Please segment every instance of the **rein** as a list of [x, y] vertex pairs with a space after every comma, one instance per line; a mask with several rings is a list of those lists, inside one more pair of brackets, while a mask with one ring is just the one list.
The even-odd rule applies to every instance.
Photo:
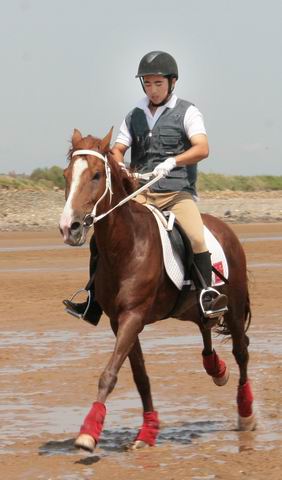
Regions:
[[[103, 194], [96, 203], [93, 208], [91, 214], [87, 214], [84, 219], [84, 226], [89, 227], [93, 224], [97, 222], [119, 207], [138, 195], [140, 193], [148, 188], [159, 180], [164, 175], [160, 174], [147, 182], [147, 183], [131, 194], [126, 197], [113, 207], [106, 212], [97, 216], [96, 213], [97, 207], [101, 200], [105, 197], [108, 192], [110, 192], [110, 202], [111, 204], [113, 194], [112, 190], [111, 179], [111, 172], [107, 157], [93, 150], [84, 149], [82, 150], [77, 150], [72, 153], [72, 157], [80, 155], [91, 155], [99, 158], [103, 161], [105, 165], [106, 179], [106, 186], [105, 190]], [[153, 174], [153, 172], [150, 172], [146, 174], [133, 174], [137, 178], [148, 180]]]

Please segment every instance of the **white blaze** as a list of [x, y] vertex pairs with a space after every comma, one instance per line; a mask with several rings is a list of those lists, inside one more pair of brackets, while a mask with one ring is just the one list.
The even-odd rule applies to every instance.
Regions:
[[72, 180], [69, 195], [66, 202], [64, 209], [61, 216], [60, 225], [61, 229], [65, 232], [71, 226], [74, 217], [74, 213], [72, 205], [73, 199], [79, 185], [81, 176], [83, 172], [88, 168], [88, 161], [79, 158], [73, 163], [72, 176]]

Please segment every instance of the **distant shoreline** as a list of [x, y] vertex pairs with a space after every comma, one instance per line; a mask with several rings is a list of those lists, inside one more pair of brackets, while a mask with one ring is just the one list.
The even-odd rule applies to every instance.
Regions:
[[[54, 228], [57, 228], [60, 216], [65, 203], [64, 192], [61, 190], [46, 190], [42, 191], [34, 190], [24, 190], [0, 189], [0, 231], [41, 231]], [[282, 191], [240, 192], [225, 190], [227, 191], [199, 192], [200, 199], [198, 205], [201, 212], [212, 214], [220, 218], [229, 223], [257, 223], [282, 222]]]

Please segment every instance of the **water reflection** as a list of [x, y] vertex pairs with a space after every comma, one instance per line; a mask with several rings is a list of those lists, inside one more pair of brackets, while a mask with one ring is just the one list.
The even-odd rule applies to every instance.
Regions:
[[238, 432], [238, 451], [241, 452], [252, 450], [254, 450], [256, 446], [256, 432]]

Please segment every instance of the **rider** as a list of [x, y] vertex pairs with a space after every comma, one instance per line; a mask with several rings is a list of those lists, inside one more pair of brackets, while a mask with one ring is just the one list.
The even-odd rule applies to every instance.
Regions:
[[[174, 88], [178, 77], [178, 68], [175, 60], [170, 54], [160, 51], [151, 51], [141, 59], [136, 77], [140, 79], [142, 87], [146, 95], [126, 117], [122, 124], [112, 151], [116, 162], [124, 162], [124, 156], [127, 149], [131, 147], [131, 168], [140, 173], [147, 173], [153, 171], [154, 175], [163, 174], [162, 178], [151, 186], [149, 190], [137, 197], [137, 201], [144, 203], [148, 202], [164, 210], [171, 210], [181, 225], [189, 239], [194, 253], [194, 261], [199, 280], [195, 281], [197, 289], [202, 291], [201, 304], [204, 316], [208, 318], [222, 315], [227, 310], [227, 297], [213, 289], [207, 289], [211, 286], [212, 268], [210, 255], [205, 242], [203, 224], [199, 211], [195, 202], [196, 192], [197, 163], [208, 156], [209, 150], [207, 137], [202, 115], [198, 109], [190, 102], [178, 98], [174, 92]], [[80, 316], [97, 325], [102, 311], [92, 295], [86, 312], [87, 302], [79, 303], [64, 301], [67, 306], [68, 312]], [[90, 290], [95, 272], [97, 260], [97, 253], [95, 249], [95, 243], [93, 238], [91, 245], [92, 260], [90, 267], [91, 279], [85, 289]]]

